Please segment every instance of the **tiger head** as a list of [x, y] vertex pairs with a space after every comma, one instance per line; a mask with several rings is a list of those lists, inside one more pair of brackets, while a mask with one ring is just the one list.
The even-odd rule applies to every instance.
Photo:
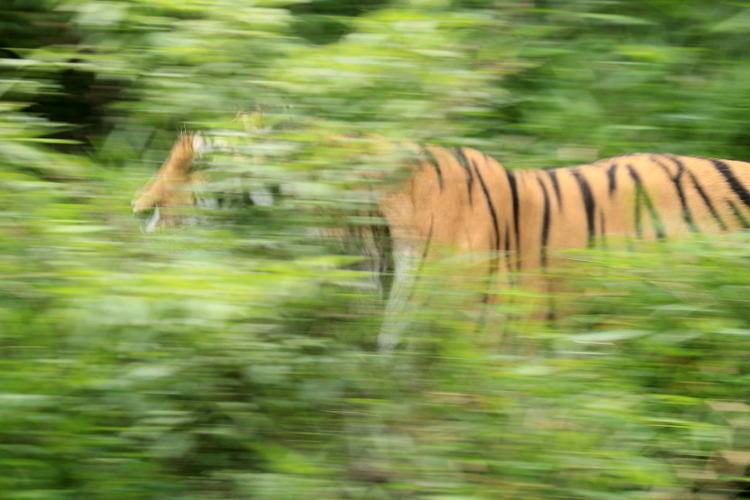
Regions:
[[169, 156], [155, 175], [139, 193], [132, 204], [134, 213], [144, 218], [143, 228], [145, 232], [153, 232], [163, 228], [176, 226], [191, 221], [186, 212], [186, 208], [195, 204], [194, 194], [202, 184], [201, 173], [193, 171], [193, 163], [196, 155], [206, 149], [206, 141], [199, 133], [186, 132], [181, 134], [173, 146]]

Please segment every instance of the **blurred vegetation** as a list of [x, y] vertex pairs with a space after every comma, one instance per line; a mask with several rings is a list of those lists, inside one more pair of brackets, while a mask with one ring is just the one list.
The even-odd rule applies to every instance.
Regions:
[[[326, 144], [325, 137], [352, 132], [378, 133], [386, 138], [477, 146], [512, 168], [571, 164], [627, 152], [649, 150], [750, 160], [746, 115], [750, 108], [749, 3], [709, 0], [565, 1], [406, 0], [402, 1], [184, 0], [21, 0], [0, 5], [0, 248], [0, 498], [49, 500], [74, 498], [153, 499], [419, 498], [598, 499], [732, 498], [743, 493], [749, 453], [747, 377], [750, 373], [750, 242], [746, 235], [681, 242], [649, 252], [582, 254], [575, 276], [584, 293], [572, 315], [552, 325], [519, 319], [508, 327], [502, 349], [477, 339], [474, 310], [461, 311], [459, 292], [438, 285], [439, 269], [421, 282], [432, 298], [418, 311], [402, 348], [392, 355], [374, 351], [381, 306], [365, 275], [348, 267], [356, 259], [326, 246], [313, 234], [321, 216], [364, 205], [355, 174], [375, 161]], [[236, 145], [237, 152], [215, 158], [216, 191], [270, 190], [279, 196], [272, 207], [242, 203], [209, 217], [213, 223], [155, 236], [143, 236], [129, 210], [130, 198], [163, 160], [179, 129], [206, 129]], [[260, 105], [266, 111], [260, 120], [248, 118]]]

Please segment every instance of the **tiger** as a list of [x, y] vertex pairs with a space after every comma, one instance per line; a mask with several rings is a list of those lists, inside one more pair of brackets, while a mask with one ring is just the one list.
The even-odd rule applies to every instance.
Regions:
[[[447, 253], [488, 255], [486, 274], [497, 279], [494, 286], [508, 286], [507, 276], [550, 267], [557, 251], [607, 247], [609, 240], [619, 238], [663, 241], [692, 233], [725, 233], [750, 228], [750, 162], [668, 154], [633, 153], [601, 160], [591, 164], [543, 169], [510, 170], [480, 151], [467, 147], [446, 147], [430, 144], [399, 144], [410, 153], [402, 156], [404, 176], [381, 188], [375, 203], [388, 228], [393, 264], [391, 288], [378, 340], [380, 350], [394, 349], [405, 326], [400, 316], [407, 309], [419, 266], [429, 258]], [[192, 171], [193, 158], [206, 146], [199, 133], [180, 134], [164, 164], [132, 203], [135, 212], [153, 211], [145, 226], [148, 231], [181, 223], [175, 208], [195, 203], [194, 186], [201, 182], [200, 172]]]

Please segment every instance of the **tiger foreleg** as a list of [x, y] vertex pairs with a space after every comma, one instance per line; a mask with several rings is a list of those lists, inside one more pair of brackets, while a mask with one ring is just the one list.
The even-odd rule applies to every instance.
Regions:
[[411, 321], [409, 311], [417, 276], [415, 269], [415, 259], [413, 247], [406, 243], [393, 241], [393, 251], [394, 273], [383, 320], [378, 337], [378, 349], [385, 352], [392, 351], [398, 344], [405, 331], [409, 328]]

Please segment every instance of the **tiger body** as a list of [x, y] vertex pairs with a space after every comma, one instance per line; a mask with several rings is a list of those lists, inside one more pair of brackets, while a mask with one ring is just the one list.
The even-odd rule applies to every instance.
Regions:
[[[750, 163], [737, 161], [659, 154], [632, 154], [601, 160], [592, 164], [561, 168], [509, 171], [493, 159], [474, 149], [406, 144], [401, 146], [410, 151], [407, 174], [399, 180], [384, 185], [377, 200], [378, 207], [389, 228], [394, 265], [393, 281], [379, 340], [381, 349], [393, 348], [404, 328], [403, 313], [408, 307], [417, 272], [426, 260], [453, 254], [475, 255], [485, 266], [494, 287], [507, 287], [509, 274], [542, 269], [552, 265], [556, 251], [592, 247], [607, 247], [614, 240], [632, 238], [654, 240], [670, 239], [692, 232], [715, 233], [737, 231], [750, 226]], [[197, 142], [193, 134], [182, 134], [165, 164], [134, 203], [135, 212], [155, 208], [160, 217], [149, 222], [150, 228], [177, 223], [172, 207], [194, 203], [189, 186], [200, 181], [191, 168]]]

